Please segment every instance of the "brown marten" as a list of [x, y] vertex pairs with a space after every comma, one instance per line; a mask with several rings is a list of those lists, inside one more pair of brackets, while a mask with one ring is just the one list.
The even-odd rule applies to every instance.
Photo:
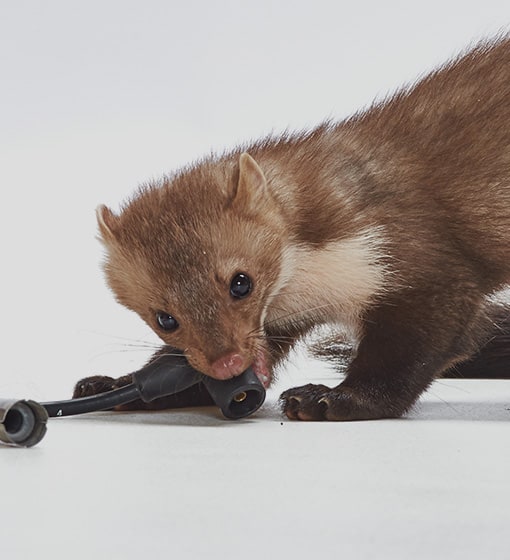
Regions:
[[[105, 274], [118, 301], [139, 314], [170, 347], [183, 351], [194, 368], [219, 380], [235, 376], [251, 365], [267, 387], [271, 383], [274, 369], [298, 340], [318, 326], [327, 325], [352, 342], [352, 352], [344, 379], [338, 386], [308, 385], [286, 391], [280, 398], [287, 417], [302, 420], [350, 420], [398, 417], [407, 411], [435, 378], [443, 375], [504, 374], [508, 358], [509, 323], [506, 309], [493, 303], [493, 295], [510, 283], [510, 36], [484, 42], [407, 88], [343, 121], [323, 123], [311, 131], [266, 138], [238, 148], [225, 155], [205, 158], [139, 190], [117, 215], [103, 205], [98, 210], [99, 231], [106, 250]], [[209, 396], [196, 386], [183, 394], [155, 403], [152, 407], [209, 404]], [[97, 377], [78, 384], [75, 396], [103, 390], [129, 381]]]

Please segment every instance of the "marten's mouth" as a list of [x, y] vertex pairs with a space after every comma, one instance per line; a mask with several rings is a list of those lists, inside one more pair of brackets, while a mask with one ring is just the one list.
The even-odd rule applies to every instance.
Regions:
[[263, 351], [259, 351], [252, 365], [252, 368], [259, 380], [267, 390], [271, 382], [271, 377], [267, 363], [266, 355]]

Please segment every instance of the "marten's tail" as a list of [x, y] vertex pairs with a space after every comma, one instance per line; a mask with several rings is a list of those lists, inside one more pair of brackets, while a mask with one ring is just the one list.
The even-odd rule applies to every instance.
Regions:
[[468, 360], [458, 364], [444, 373], [441, 377], [452, 378], [487, 378], [510, 379], [510, 307], [503, 305], [495, 305], [491, 311], [491, 318], [495, 326], [493, 334], [486, 344], [480, 348], [478, 352]]

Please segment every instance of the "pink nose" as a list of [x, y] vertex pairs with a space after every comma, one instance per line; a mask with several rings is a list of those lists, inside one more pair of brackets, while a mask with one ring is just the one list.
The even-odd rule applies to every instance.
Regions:
[[222, 380], [231, 378], [242, 373], [244, 361], [241, 355], [237, 353], [230, 353], [221, 357], [211, 365], [212, 375], [214, 378]]

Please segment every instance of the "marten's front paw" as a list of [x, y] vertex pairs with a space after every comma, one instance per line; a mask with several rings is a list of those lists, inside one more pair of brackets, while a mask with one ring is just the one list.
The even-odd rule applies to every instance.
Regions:
[[380, 418], [386, 416], [383, 412], [374, 407], [370, 401], [358, 394], [352, 389], [340, 386], [332, 388], [322, 385], [309, 384], [304, 386], [287, 390], [281, 395], [280, 400], [284, 412], [289, 419], [315, 421], [323, 420], [338, 421], [360, 420]]
[[117, 387], [115, 379], [107, 376], [90, 376], [82, 379], [75, 384], [72, 398], [79, 398], [98, 394], [110, 391]]

